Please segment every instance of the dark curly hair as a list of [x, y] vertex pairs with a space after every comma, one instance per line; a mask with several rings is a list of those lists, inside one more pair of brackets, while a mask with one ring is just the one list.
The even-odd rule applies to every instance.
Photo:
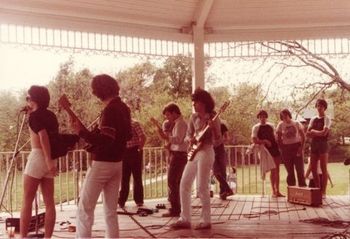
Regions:
[[316, 104], [315, 102], [315, 106], [316, 108], [318, 104], [322, 106], [323, 106], [326, 110], [328, 106], [328, 102], [327, 104], [326, 100], [322, 99], [317, 99]]
[[49, 92], [47, 88], [43, 86], [34, 85], [29, 88], [28, 93], [30, 97], [31, 100], [37, 103], [38, 107], [41, 108], [45, 109], [49, 106], [50, 98]]
[[162, 112], [163, 114], [163, 115], [167, 112], [171, 113], [175, 113], [181, 115], [181, 113], [180, 109], [177, 104], [173, 103], [171, 103], [167, 104], [164, 108]]
[[260, 110], [257, 115], [256, 117], [259, 118], [261, 116], [266, 116], [264, 117], [268, 118], [268, 113], [264, 110]]
[[200, 88], [197, 88], [191, 96], [193, 102], [198, 101], [204, 104], [205, 105], [205, 109], [207, 113], [213, 113], [215, 105], [215, 102], [210, 93]]
[[283, 109], [280, 113], [280, 120], [283, 120], [283, 116], [286, 115], [290, 117], [288, 118], [292, 118], [292, 116], [289, 110], [287, 109]]
[[119, 91], [120, 89], [118, 84], [116, 80], [110, 76], [106, 74], [102, 74], [100, 75], [96, 75], [93, 79], [91, 83], [92, 91], [93, 89], [93, 94], [97, 97], [102, 100], [119, 95]]

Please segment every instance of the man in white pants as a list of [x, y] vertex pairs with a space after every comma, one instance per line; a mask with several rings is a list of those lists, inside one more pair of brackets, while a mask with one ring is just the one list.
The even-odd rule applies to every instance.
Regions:
[[93, 162], [87, 173], [80, 195], [77, 216], [77, 238], [92, 238], [91, 232], [94, 221], [94, 210], [100, 193], [104, 192], [104, 208], [106, 227], [106, 238], [119, 238], [119, 229], [117, 213], [117, 208], [118, 196], [122, 173], [122, 162], [126, 147], [126, 143], [131, 137], [131, 120], [130, 111], [126, 104], [122, 102], [119, 96], [119, 87], [116, 80], [107, 75], [98, 75], [93, 78], [91, 85], [93, 94], [97, 97], [104, 103], [105, 107], [102, 112], [98, 131], [89, 132], [80, 122], [76, 120], [72, 122], [73, 129], [88, 143], [91, 144], [90, 151], [93, 155]]
[[210, 174], [214, 161], [215, 154], [214, 153], [213, 142], [221, 137], [220, 126], [220, 122], [218, 119], [214, 121], [211, 120], [215, 114], [214, 110], [215, 104], [211, 95], [205, 90], [198, 88], [192, 95], [192, 99], [195, 112], [191, 117], [188, 125], [187, 138], [191, 145], [198, 143], [195, 139], [195, 134], [201, 131], [207, 124], [211, 127], [209, 129], [205, 134], [201, 141], [202, 145], [199, 150], [195, 155], [192, 161], [189, 161], [186, 165], [182, 176], [180, 185], [181, 213], [179, 220], [170, 227], [174, 229], [182, 229], [191, 228], [191, 191], [193, 182], [196, 176], [198, 180], [198, 192], [202, 205], [202, 211], [199, 224], [195, 228], [196, 230], [211, 229], [210, 203], [209, 180]]

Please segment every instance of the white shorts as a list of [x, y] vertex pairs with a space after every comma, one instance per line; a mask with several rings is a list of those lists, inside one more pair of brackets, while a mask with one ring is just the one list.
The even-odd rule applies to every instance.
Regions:
[[24, 172], [27, 175], [38, 179], [47, 178], [54, 178], [54, 177], [49, 171], [47, 167], [42, 149], [34, 148], [30, 153], [28, 157], [28, 159]]

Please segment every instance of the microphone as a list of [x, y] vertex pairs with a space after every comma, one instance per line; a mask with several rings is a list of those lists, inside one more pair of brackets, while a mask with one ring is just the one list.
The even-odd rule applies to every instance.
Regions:
[[30, 109], [30, 107], [29, 106], [25, 106], [21, 108], [20, 111], [20, 112], [24, 112], [27, 113]]
[[350, 165], [350, 158], [348, 158], [344, 160], [344, 165]]

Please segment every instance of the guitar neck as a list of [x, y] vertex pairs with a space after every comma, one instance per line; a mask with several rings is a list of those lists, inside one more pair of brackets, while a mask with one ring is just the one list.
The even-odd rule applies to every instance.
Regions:
[[72, 120], [82, 122], [80, 120], [76, 115], [69, 107], [65, 107], [65, 109], [69, 116]]
[[[201, 139], [204, 135], [209, 129], [210, 128], [208, 124], [204, 127], [204, 129], [198, 133], [197, 141], [200, 141]], [[219, 116], [222, 112], [220, 110], [219, 113], [218, 111], [212, 119], [212, 121], [215, 121]]]

